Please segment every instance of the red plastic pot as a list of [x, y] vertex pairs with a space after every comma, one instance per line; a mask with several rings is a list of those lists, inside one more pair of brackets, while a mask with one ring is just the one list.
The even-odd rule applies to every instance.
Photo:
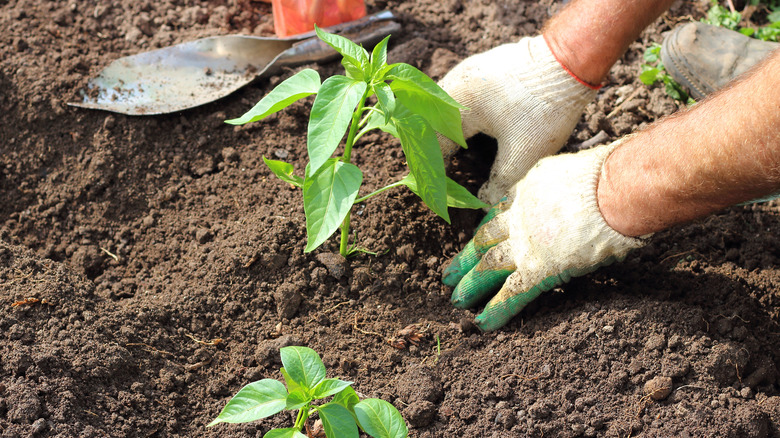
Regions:
[[366, 8], [363, 0], [272, 0], [275, 31], [278, 37], [284, 37], [299, 34], [313, 30], [315, 22], [319, 27], [326, 27], [362, 18], [366, 15]]

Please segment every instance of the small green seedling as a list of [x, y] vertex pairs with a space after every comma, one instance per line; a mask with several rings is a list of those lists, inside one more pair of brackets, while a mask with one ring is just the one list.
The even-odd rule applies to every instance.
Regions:
[[[226, 121], [231, 124], [243, 124], [260, 120], [283, 109], [299, 99], [316, 94], [310, 114], [307, 139], [308, 161], [303, 178], [294, 174], [294, 167], [289, 163], [264, 158], [265, 163], [280, 179], [302, 189], [307, 233], [306, 253], [316, 249], [341, 227], [340, 254], [346, 257], [359, 250], [356, 244], [349, 246], [350, 213], [352, 206], [394, 187], [405, 185], [438, 215], [449, 222], [448, 207], [481, 208], [487, 205], [445, 175], [445, 168], [436, 132], [465, 147], [460, 115], [461, 106], [430, 78], [415, 67], [402, 63], [386, 64], [388, 37], [376, 45], [371, 54], [346, 38], [316, 29], [317, 35], [342, 55], [346, 75], [335, 75], [321, 83], [318, 73], [311, 69], [304, 69], [281, 83], [240, 118]], [[363, 177], [362, 171], [351, 162], [354, 144], [365, 134], [374, 129], [380, 129], [399, 139], [410, 173], [400, 180], [364, 196], [358, 197]], [[346, 133], [346, 139], [342, 155], [333, 157]], [[376, 104], [369, 106], [369, 99], [376, 95]]]
[[656, 82], [662, 82], [665, 87], [666, 94], [674, 99], [690, 105], [696, 102], [684, 90], [681, 85], [668, 75], [660, 59], [660, 44], [655, 43], [646, 49], [644, 55], [644, 59], [647, 63], [642, 66], [643, 70], [639, 77], [642, 82], [646, 85], [652, 85]]
[[711, 0], [711, 5], [706, 17], [700, 21], [714, 26], [723, 27], [732, 30], [737, 30], [741, 19], [741, 14], [736, 11], [731, 11], [730, 9], [720, 5], [717, 0]]
[[780, 36], [780, 1], [774, 0], [763, 2], [755, 0], [750, 0], [750, 5], [755, 7], [762, 3], [768, 12], [766, 19], [768, 23], [764, 26], [750, 27], [741, 27], [742, 18], [742, 14], [720, 5], [717, 0], [711, 0], [711, 6], [702, 22], [712, 25], [718, 26], [737, 31], [745, 35], [758, 39], [766, 41], [777, 41]]
[[[292, 428], [272, 429], [265, 434], [263, 438], [307, 438], [303, 430], [309, 431], [307, 420], [312, 413], [317, 412], [322, 423], [327, 438], [359, 438], [358, 428], [373, 438], [405, 438], [408, 434], [406, 423], [393, 405], [380, 399], [367, 399], [360, 401], [350, 382], [326, 377], [326, 369], [319, 356], [314, 350], [306, 347], [293, 346], [280, 348], [282, 364], [281, 372], [287, 387], [278, 380], [266, 379], [251, 383], [242, 388], [227, 404], [216, 419], [206, 426], [210, 427], [220, 423], [245, 423], [268, 417], [285, 410], [299, 410]], [[312, 403], [316, 401], [332, 396], [331, 401], [317, 406]]]

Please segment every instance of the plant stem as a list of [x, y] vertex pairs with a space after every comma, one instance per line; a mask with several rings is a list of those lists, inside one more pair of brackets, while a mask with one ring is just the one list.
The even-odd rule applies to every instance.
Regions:
[[351, 213], [347, 213], [341, 225], [340, 251], [340, 253], [345, 259], [349, 254], [349, 226], [351, 215]]
[[360, 117], [363, 111], [367, 97], [370, 92], [370, 88], [367, 88], [358, 104], [356, 109], [353, 114], [351, 123], [345, 146], [344, 153], [342, 160], [347, 163], [351, 163], [351, 153], [357, 131], [360, 121]]
[[[367, 88], [359, 102], [356, 109], [353, 113], [352, 120], [345, 145], [344, 154], [341, 159], [345, 163], [351, 163], [351, 154], [360, 120], [366, 100], [371, 89]], [[351, 214], [348, 212], [341, 225], [340, 254], [346, 258], [349, 253], [349, 249], [348, 245], [349, 241], [349, 230]]]
[[404, 184], [400, 181], [396, 182], [381, 188], [369, 194], [359, 198], [355, 200], [353, 204], [355, 204], [366, 201], [368, 199], [385, 191], [399, 186]]
[[299, 410], [294, 426], [297, 430], [301, 431], [305, 423], [308, 418], [309, 414], [310, 405], [306, 405]]
[[363, 109], [367, 111], [365, 115], [360, 122], [358, 126], [363, 129], [358, 132], [353, 142], [357, 142], [363, 135], [372, 130], [376, 127], [369, 127], [363, 128], [367, 122], [372, 113], [376, 112], [384, 115], [385, 113], [381, 110], [374, 106], [375, 107], [370, 107]]

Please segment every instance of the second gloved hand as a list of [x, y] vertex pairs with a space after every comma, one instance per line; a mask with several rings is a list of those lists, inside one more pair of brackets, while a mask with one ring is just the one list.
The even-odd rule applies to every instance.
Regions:
[[[557, 152], [567, 141], [587, 104], [592, 101], [596, 91], [575, 79], [558, 63], [542, 36], [524, 38], [517, 43], [506, 44], [465, 59], [444, 77], [438, 84], [456, 100], [469, 109], [462, 111], [463, 135], [468, 138], [480, 132], [496, 138], [498, 144], [498, 151], [488, 180], [479, 191], [479, 197], [492, 206], [541, 158]], [[445, 159], [455, 153], [459, 146], [444, 137], [439, 137]]]
[[484, 331], [494, 330], [504, 325], [541, 293], [568, 281], [572, 277], [587, 274], [600, 267], [622, 259], [630, 250], [645, 245], [643, 240], [624, 236], [609, 227], [602, 216], [597, 203], [597, 185], [603, 164], [618, 142], [573, 154], [565, 154], [543, 159], [518, 183], [510, 191], [508, 197], [488, 213], [487, 221], [478, 230], [475, 236], [445, 269], [443, 283], [455, 287], [451, 300], [456, 307], [469, 308], [492, 296], [483, 311], [476, 319], [477, 326]]

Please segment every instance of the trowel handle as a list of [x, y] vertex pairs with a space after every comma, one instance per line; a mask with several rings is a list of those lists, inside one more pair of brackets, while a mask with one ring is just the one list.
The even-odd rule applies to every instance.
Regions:
[[[368, 48], [372, 47], [388, 35], [401, 29], [401, 25], [392, 20], [395, 16], [389, 11], [385, 11], [367, 16], [361, 19], [326, 28], [327, 32], [336, 33], [347, 38], [356, 43]], [[298, 65], [313, 62], [325, 62], [335, 59], [339, 56], [337, 52], [315, 36], [303, 40], [295, 44], [278, 57], [277, 63], [287, 65]]]

